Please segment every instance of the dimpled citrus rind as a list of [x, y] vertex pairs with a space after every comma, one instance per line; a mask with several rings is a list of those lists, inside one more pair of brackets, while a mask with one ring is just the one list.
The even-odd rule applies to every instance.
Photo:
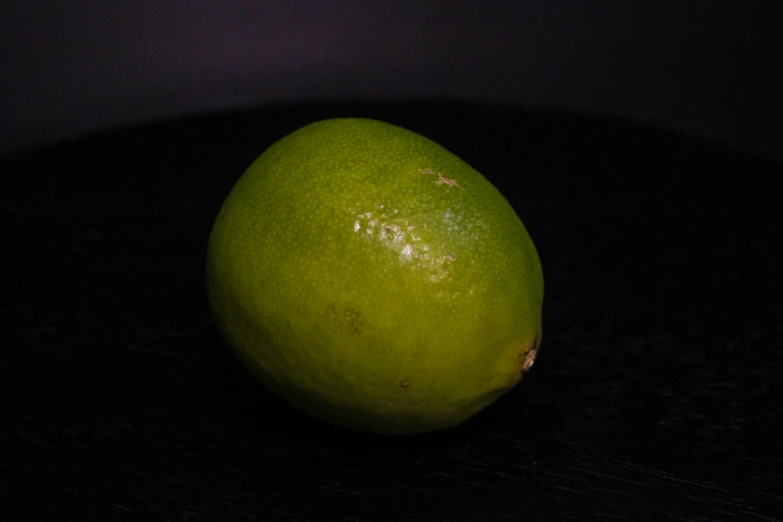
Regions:
[[537, 252], [522, 222], [502, 195], [479, 173], [450, 152], [425, 137], [396, 126], [370, 119], [344, 118], [316, 122], [287, 135], [260, 155], [239, 179], [224, 202], [210, 236], [206, 268], [208, 293], [216, 322], [237, 355], [263, 384], [298, 408], [322, 420], [348, 428], [384, 434], [414, 434], [456, 426], [476, 414], [514, 386], [533, 358], [541, 332], [543, 277]]

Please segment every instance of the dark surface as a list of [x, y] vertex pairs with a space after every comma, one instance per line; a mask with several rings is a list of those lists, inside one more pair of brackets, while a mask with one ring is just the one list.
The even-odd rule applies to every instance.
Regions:
[[[531, 114], [486, 107], [389, 105], [278, 109], [200, 118], [124, 131], [5, 160], [2, 164], [2, 329], [7, 340], [0, 361], [0, 520], [246, 520], [343, 521], [660, 520], [783, 520], [783, 323], [781, 257], [783, 175], [780, 167], [702, 143], [618, 123], [551, 114]], [[211, 321], [202, 284], [206, 237], [224, 196], [250, 161], [275, 139], [314, 119], [343, 115], [374, 116], [420, 131], [459, 154], [496, 184], [517, 210], [540, 249], [547, 285], [543, 347], [535, 367], [516, 389], [460, 428], [413, 438], [386, 438], [345, 432], [300, 415], [256, 384], [224, 346]]]

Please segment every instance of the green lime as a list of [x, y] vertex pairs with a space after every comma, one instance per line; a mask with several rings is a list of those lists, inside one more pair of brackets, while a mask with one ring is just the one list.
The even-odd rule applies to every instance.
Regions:
[[385, 434], [416, 434], [459, 425], [514, 387], [533, 362], [540, 343], [543, 279], [538, 253], [521, 220], [501, 193], [483, 176], [451, 152], [417, 133], [380, 121], [358, 118], [339, 118], [312, 123], [275, 142], [253, 162], [231, 190], [218, 215], [209, 240], [206, 269], [208, 293], [216, 323], [239, 358], [265, 386], [301, 410], [330, 423], [352, 429]]

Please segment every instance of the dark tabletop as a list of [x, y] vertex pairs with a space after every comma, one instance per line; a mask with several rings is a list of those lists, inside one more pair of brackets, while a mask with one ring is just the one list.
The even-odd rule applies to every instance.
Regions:
[[[3, 346], [0, 358], [0, 520], [433, 521], [681, 520], [686, 521], [783, 520], [783, 320], [781, 260], [783, 178], [781, 166], [709, 143], [618, 122], [559, 114], [462, 105], [385, 105], [276, 108], [200, 117], [124, 130], [3, 159], [0, 210]], [[515, 207], [540, 250], [546, 281], [543, 346], [536, 364], [518, 387], [461, 427], [419, 437], [380, 437], [344, 431], [303, 416], [267, 392], [238, 364], [217, 333], [206, 305], [203, 268], [207, 235], [225, 195], [247, 165], [273, 141], [315, 119], [347, 115], [377, 117], [428, 135], [461, 156], [493, 182]]]

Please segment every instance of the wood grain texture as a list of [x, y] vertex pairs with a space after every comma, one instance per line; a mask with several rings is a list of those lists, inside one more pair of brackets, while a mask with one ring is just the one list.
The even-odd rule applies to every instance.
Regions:
[[[132, 129], [3, 161], [6, 187], [0, 194], [3, 294], [0, 311], [5, 340], [0, 358], [0, 520], [232, 520], [343, 521], [669, 520], [674, 521], [783, 520], [783, 323], [781, 257], [783, 177], [779, 166], [701, 143], [615, 122], [460, 105], [302, 107], [230, 114]], [[388, 438], [345, 432], [300, 415], [260, 387], [233, 358], [214, 330], [203, 293], [203, 265], [207, 233], [225, 194], [247, 164], [271, 142], [310, 120], [337, 115], [369, 115], [413, 128], [451, 148], [493, 181], [519, 212], [539, 248], [547, 282], [543, 346], [535, 366], [516, 389], [460, 428], [420, 437]]]

